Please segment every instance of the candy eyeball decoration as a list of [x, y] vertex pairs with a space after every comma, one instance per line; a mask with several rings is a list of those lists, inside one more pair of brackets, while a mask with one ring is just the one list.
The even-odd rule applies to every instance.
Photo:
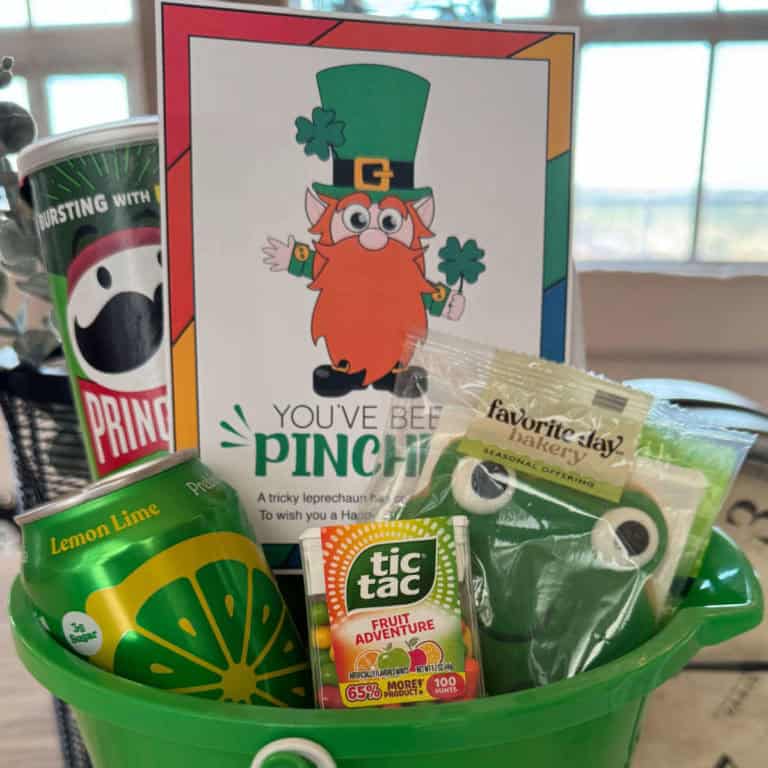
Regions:
[[456, 502], [468, 513], [482, 515], [494, 514], [509, 502], [515, 490], [515, 472], [495, 462], [481, 461], [471, 457], [464, 457], [457, 464], [451, 475], [451, 492]]
[[597, 521], [592, 532], [592, 546], [595, 553], [608, 567], [618, 570], [631, 570], [645, 567], [654, 562], [662, 540], [659, 527], [652, 517], [640, 509], [629, 507], [618, 507], [609, 510]]

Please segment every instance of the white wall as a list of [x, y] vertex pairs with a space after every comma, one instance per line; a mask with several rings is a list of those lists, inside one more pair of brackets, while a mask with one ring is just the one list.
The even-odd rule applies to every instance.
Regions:
[[694, 277], [620, 272], [588, 272], [579, 274], [588, 367], [616, 379], [644, 377], [673, 377], [694, 379], [730, 388], [768, 406], [768, 276], [729, 278]]

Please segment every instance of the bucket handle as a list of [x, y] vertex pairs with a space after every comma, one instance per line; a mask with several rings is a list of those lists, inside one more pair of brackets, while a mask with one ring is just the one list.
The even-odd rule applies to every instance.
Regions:
[[[269, 764], [291, 765], [291, 762], [297, 768], [336, 768], [336, 763], [328, 751], [317, 743], [303, 738], [293, 737], [275, 740], [261, 748], [255, 755], [251, 764], [251, 768], [269, 768]], [[279, 758], [273, 761], [272, 758]]]
[[701, 646], [717, 645], [757, 626], [762, 619], [764, 604], [763, 594], [758, 576], [744, 553], [736, 546], [732, 540], [720, 531], [715, 532], [708, 548], [697, 585], [686, 601], [686, 609], [680, 613], [690, 612], [698, 626], [697, 639]]

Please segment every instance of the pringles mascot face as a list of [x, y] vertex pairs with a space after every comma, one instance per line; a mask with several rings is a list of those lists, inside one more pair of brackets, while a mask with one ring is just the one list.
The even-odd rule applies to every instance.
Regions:
[[659, 507], [641, 490], [626, 489], [617, 504], [507, 469], [500, 465], [463, 455], [454, 441], [439, 456], [427, 488], [409, 501], [399, 516], [406, 518], [463, 515], [469, 516], [475, 587], [487, 690], [492, 695], [554, 682], [620, 657], [651, 637], [658, 626], [647, 584], [663, 558], [668, 545], [667, 525]]
[[164, 383], [162, 347], [163, 329], [162, 286], [163, 274], [159, 228], [146, 226], [115, 232], [95, 240], [82, 249], [70, 266], [67, 275], [69, 297], [67, 319], [69, 334], [78, 364], [90, 379], [110, 390], [132, 392], [151, 389]]

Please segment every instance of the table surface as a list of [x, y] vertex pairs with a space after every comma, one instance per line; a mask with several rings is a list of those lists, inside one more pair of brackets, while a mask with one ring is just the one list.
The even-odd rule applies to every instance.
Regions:
[[16, 657], [11, 638], [7, 612], [7, 598], [13, 580], [18, 572], [19, 565], [18, 556], [0, 553], [0, 653], [0, 766], [23, 766], [27, 768], [61, 768], [63, 761], [60, 754], [54, 719], [52, 697], [26, 671]]

